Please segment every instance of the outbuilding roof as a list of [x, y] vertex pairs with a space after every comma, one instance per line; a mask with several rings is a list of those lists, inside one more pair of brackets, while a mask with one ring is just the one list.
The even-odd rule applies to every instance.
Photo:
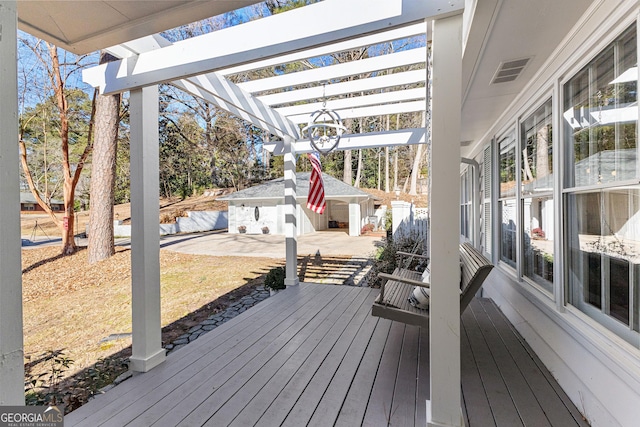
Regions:
[[[37, 202], [35, 198], [31, 192], [21, 192], [20, 195], [20, 203], [26, 203], [37, 204]], [[50, 203], [53, 204], [64, 204], [64, 202], [60, 200], [51, 198]]]
[[[256, 186], [241, 190], [220, 198], [217, 200], [234, 200], [257, 199], [284, 199], [284, 178], [278, 178]], [[369, 194], [359, 189], [345, 183], [324, 173], [322, 173], [326, 199], [347, 198], [345, 197], [366, 199], [374, 197]], [[297, 181], [297, 185], [296, 190], [297, 198], [306, 198], [309, 191], [310, 172], [296, 173]]]

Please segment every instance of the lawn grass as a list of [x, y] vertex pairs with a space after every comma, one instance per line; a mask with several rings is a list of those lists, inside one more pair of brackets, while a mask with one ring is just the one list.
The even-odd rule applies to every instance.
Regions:
[[[91, 366], [98, 361], [130, 346], [132, 341], [126, 334], [131, 332], [131, 295], [130, 250], [119, 247], [115, 256], [94, 265], [88, 265], [86, 250], [81, 250], [72, 256], [58, 257], [60, 247], [52, 247], [23, 250], [24, 343], [26, 363], [33, 362], [33, 373], [51, 368], [47, 363], [34, 363], [48, 353], [62, 350], [74, 362], [64, 377]], [[204, 306], [209, 313], [224, 309], [234, 297], [230, 293], [259, 285], [267, 271], [281, 261], [268, 258], [219, 257], [183, 254], [160, 250], [161, 276], [161, 320], [165, 344], [200, 320], [188, 318]], [[113, 334], [123, 334], [124, 338], [106, 341], [100, 341]]]

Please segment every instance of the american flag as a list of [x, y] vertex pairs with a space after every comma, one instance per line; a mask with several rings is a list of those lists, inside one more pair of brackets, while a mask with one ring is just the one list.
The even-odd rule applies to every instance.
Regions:
[[319, 214], [323, 213], [326, 207], [323, 179], [322, 178], [321, 165], [319, 153], [315, 152], [311, 153], [308, 153], [308, 157], [312, 165], [312, 170], [310, 178], [309, 193], [308, 195], [307, 208]]

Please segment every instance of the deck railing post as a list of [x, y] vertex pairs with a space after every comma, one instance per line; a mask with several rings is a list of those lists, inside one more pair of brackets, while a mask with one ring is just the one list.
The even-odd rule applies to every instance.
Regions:
[[432, 49], [433, 67], [431, 125], [432, 131], [430, 209], [431, 231], [430, 236], [431, 282], [440, 286], [431, 286], [430, 307], [430, 360], [431, 400], [427, 402], [427, 425], [431, 427], [439, 426], [463, 426], [460, 395], [460, 292], [459, 221], [461, 105], [462, 27], [462, 14], [434, 21]]
[[0, 406], [24, 405], [24, 364], [21, 259], [19, 174], [17, 82], [17, 17], [16, 2], [0, 2], [0, 111], [0, 192], [2, 199], [0, 206], [0, 267], [0, 332]]
[[160, 291], [159, 232], [159, 135], [158, 124], [159, 110], [157, 85], [130, 91], [130, 114], [131, 142], [130, 146], [131, 211], [132, 226], [131, 249], [132, 313], [132, 343], [131, 370], [141, 372], [146, 372], [164, 361], [166, 352], [161, 345]]

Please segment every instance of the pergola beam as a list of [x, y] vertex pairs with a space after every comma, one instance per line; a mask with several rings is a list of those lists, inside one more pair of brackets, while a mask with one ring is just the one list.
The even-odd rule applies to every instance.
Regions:
[[[358, 134], [351, 134], [343, 135], [336, 150], [349, 150], [354, 149], [377, 148], [389, 146], [400, 146], [420, 144], [424, 144], [428, 142], [428, 136], [425, 128], [412, 128], [392, 131]], [[293, 143], [296, 154], [305, 154], [316, 150], [312, 148], [309, 140], [305, 139], [299, 139]], [[283, 141], [275, 141], [277, 142], [264, 143], [264, 148], [272, 153], [272, 155], [285, 155], [285, 149]]]
[[[343, 119], [376, 116], [381, 116], [404, 113], [425, 111], [425, 100], [422, 101], [415, 101], [391, 104], [371, 106], [367, 107], [333, 110]], [[309, 114], [301, 114], [299, 115], [291, 116], [287, 117], [294, 123], [299, 124], [307, 123], [309, 118]]]
[[280, 137], [289, 136], [295, 138], [299, 137], [299, 130], [293, 123], [280, 113], [266, 105], [256, 98], [246, 93], [232, 83], [213, 72], [206, 75], [172, 82], [173, 85], [185, 91], [201, 98], [275, 135]]
[[337, 83], [333, 83], [324, 87], [319, 85], [314, 87], [292, 91], [285, 91], [277, 93], [259, 96], [257, 97], [264, 103], [271, 106], [294, 103], [314, 99], [320, 99], [324, 96], [329, 97], [333, 97], [347, 94], [379, 90], [400, 86], [425, 83], [426, 81], [426, 73], [425, 69], [420, 69], [394, 74], [387, 74], [380, 76]]
[[260, 69], [317, 57], [328, 55], [339, 52], [365, 47], [373, 46], [377, 44], [403, 39], [415, 36], [425, 36], [424, 27], [422, 23], [418, 23], [405, 26], [387, 31], [383, 31], [361, 37], [357, 37], [328, 45], [291, 53], [272, 58], [240, 65], [220, 70], [219, 74], [227, 76]]
[[[186, 92], [203, 99], [279, 137], [290, 136], [294, 138], [300, 137], [298, 128], [283, 115], [267, 106], [260, 100], [254, 97], [217, 73], [212, 72], [208, 74], [170, 82], [175, 86]], [[169, 46], [173, 44], [158, 34], [142, 38], [107, 49], [110, 54], [124, 58]]]
[[423, 64], [426, 59], [426, 47], [422, 47], [394, 53], [343, 63], [311, 69], [303, 71], [239, 83], [240, 88], [253, 93], [261, 91], [263, 92], [288, 87], [297, 86], [350, 76], [371, 73], [378, 71], [416, 64]]
[[[426, 99], [426, 91], [424, 87], [418, 88], [388, 92], [376, 94], [337, 99], [326, 103], [333, 110], [338, 110], [387, 104], [392, 103], [423, 100], [422, 109], [424, 109], [424, 102]], [[310, 114], [323, 108], [323, 102], [317, 102], [278, 108], [275, 110], [286, 116], [305, 114]]]
[[[433, 0], [428, 2], [409, 0], [388, 0], [371, 7], [370, 0], [327, 0], [267, 18], [228, 28], [176, 43], [170, 46], [98, 66], [84, 71], [83, 80], [95, 87], [100, 87], [102, 94], [111, 94], [151, 85], [177, 80], [237, 65], [336, 42], [387, 28], [402, 26], [428, 17], [435, 18], [456, 14], [464, 9], [464, 0]], [[286, 28], [288, 31], [273, 31], [274, 28]], [[215, 46], [215, 57], [210, 53]], [[298, 35], [294, 40], [291, 34]]]

